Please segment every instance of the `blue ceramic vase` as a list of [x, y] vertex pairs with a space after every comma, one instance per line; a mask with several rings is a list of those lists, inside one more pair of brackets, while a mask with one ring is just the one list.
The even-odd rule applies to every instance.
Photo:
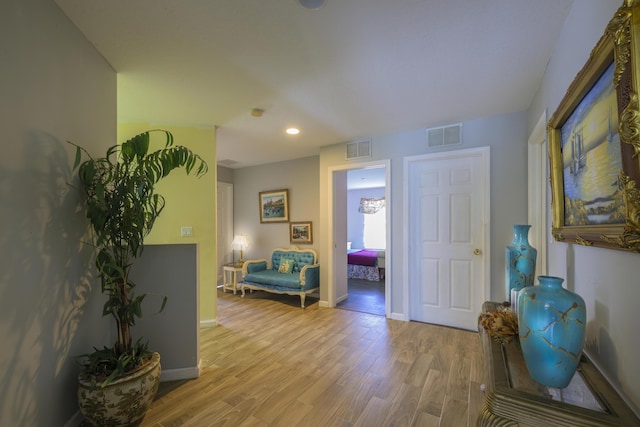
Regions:
[[506, 301], [511, 302], [511, 293], [512, 289], [518, 291], [525, 287], [534, 285], [535, 270], [537, 254], [537, 250], [530, 245], [528, 239], [528, 233], [531, 225], [513, 225], [514, 235], [512, 243], [506, 247], [505, 253], [506, 269], [506, 275], [505, 279], [506, 289]]
[[563, 278], [550, 276], [539, 276], [539, 286], [525, 287], [518, 295], [518, 314], [519, 338], [525, 362], [532, 379], [545, 386], [556, 388], [565, 388], [570, 382], [578, 366], [584, 346], [586, 318], [586, 309], [584, 301], [580, 296], [562, 287]]

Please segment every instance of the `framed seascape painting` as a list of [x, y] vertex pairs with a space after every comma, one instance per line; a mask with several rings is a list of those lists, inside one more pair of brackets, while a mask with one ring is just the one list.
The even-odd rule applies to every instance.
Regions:
[[310, 244], [313, 243], [312, 226], [312, 221], [308, 221], [304, 222], [290, 222], [290, 243], [306, 243]]
[[588, 61], [575, 78], [548, 124], [549, 152], [551, 171], [553, 226], [552, 233], [556, 240], [576, 243], [588, 246], [602, 247], [640, 252], [640, 158], [640, 115], [638, 97], [638, 70], [635, 52], [638, 48], [639, 34], [632, 21], [638, 21], [639, 7], [632, 1], [624, 4], [609, 23], [603, 36], [593, 50]]
[[289, 222], [288, 195], [288, 190], [284, 189], [285, 190], [278, 190], [259, 192], [260, 223]]

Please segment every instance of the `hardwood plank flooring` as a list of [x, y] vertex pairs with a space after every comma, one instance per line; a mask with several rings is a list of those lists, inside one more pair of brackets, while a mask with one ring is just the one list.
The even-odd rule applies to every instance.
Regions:
[[480, 387], [484, 374], [480, 342], [477, 333], [420, 323], [389, 320], [381, 316], [346, 310], [319, 308], [317, 300], [309, 299], [307, 309], [300, 309], [298, 297], [255, 292], [244, 297], [218, 291], [218, 327], [201, 329], [202, 375], [197, 379], [162, 383], [158, 394], [141, 426], [299, 426], [321, 427], [386, 426], [474, 426], [483, 396]]
[[385, 284], [384, 280], [378, 281], [370, 281], [359, 279], [348, 279], [348, 298], [338, 304], [337, 308], [385, 316]]

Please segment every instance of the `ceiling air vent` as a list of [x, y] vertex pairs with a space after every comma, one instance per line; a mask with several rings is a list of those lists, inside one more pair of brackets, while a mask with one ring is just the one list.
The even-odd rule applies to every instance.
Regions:
[[362, 158], [371, 157], [371, 140], [364, 140], [360, 141], [351, 142], [346, 144], [346, 159], [348, 160]]
[[224, 166], [229, 167], [237, 164], [240, 162], [230, 159], [226, 159], [218, 162], [218, 164]]
[[455, 124], [457, 125], [446, 126], [427, 129], [427, 147], [431, 148], [457, 145], [461, 144], [461, 132], [462, 124]]

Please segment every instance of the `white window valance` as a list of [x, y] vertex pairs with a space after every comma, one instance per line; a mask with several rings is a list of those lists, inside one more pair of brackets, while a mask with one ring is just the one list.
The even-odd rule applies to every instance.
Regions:
[[385, 198], [361, 198], [360, 201], [359, 212], [366, 214], [374, 214], [384, 207], [385, 207]]

